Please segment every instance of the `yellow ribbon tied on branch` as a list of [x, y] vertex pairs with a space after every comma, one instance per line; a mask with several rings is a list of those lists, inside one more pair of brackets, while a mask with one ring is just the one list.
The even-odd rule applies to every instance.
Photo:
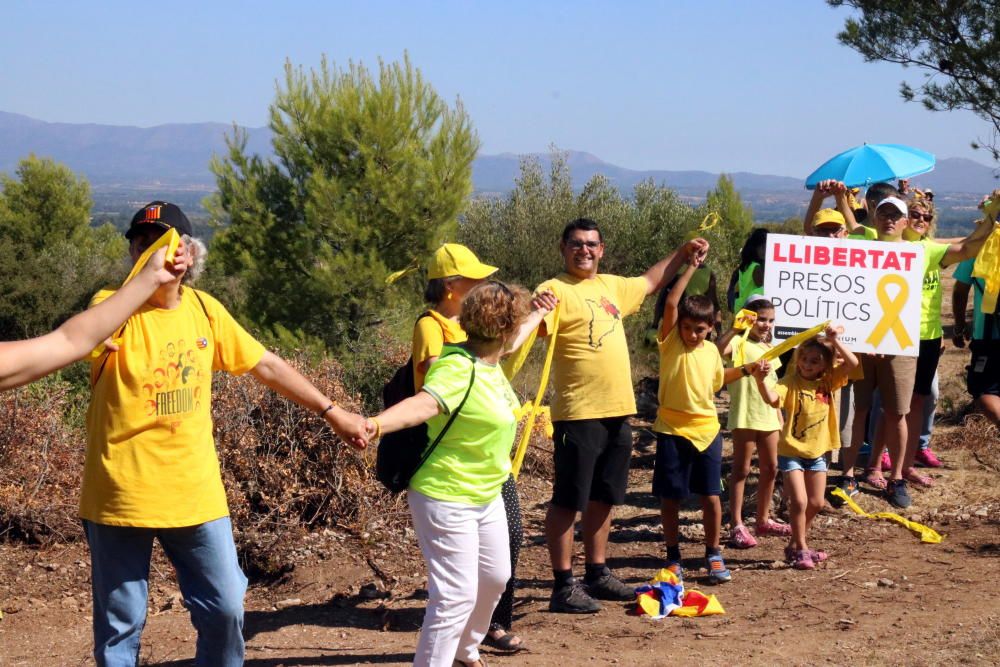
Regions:
[[[557, 307], [554, 317], [553, 323], [548, 342], [548, 347], [545, 360], [540, 377], [538, 390], [534, 399], [523, 406], [521, 412], [528, 415], [512, 460], [512, 475], [517, 479], [524, 460], [535, 422], [539, 415], [548, 410], [542, 404], [554, 355], [559, 322], [560, 312]], [[537, 337], [537, 329], [519, 351], [524, 353], [519, 362], [513, 361], [510, 367], [504, 367], [508, 378], [513, 377], [523, 364], [530, 346]]]
[[[154, 242], [142, 253], [133, 266], [130, 272], [122, 284], [123, 286], [133, 279], [145, 266], [153, 255], [162, 247], [167, 247], [165, 262], [173, 264], [180, 241], [180, 236], [175, 228], [170, 228]], [[119, 346], [122, 342], [121, 335], [124, 328], [124, 323], [111, 338], [112, 342]], [[101, 344], [91, 352], [91, 358], [98, 358], [105, 350], [105, 346]]]
[[863, 509], [841, 489], [835, 487], [830, 493], [843, 501], [855, 514], [865, 518], [887, 520], [895, 522], [918, 534], [922, 543], [939, 544], [944, 538], [932, 528], [916, 522], [908, 520], [897, 514], [889, 512], [868, 513]]
[[[882, 277], [877, 284], [877, 298], [884, 314], [865, 342], [877, 348], [888, 333], [892, 332], [901, 348], [906, 348], [913, 345], [900, 316], [909, 296], [909, 285], [902, 276], [895, 274], [890, 274]], [[895, 297], [890, 297], [887, 289], [890, 285], [894, 285], [899, 289]]]

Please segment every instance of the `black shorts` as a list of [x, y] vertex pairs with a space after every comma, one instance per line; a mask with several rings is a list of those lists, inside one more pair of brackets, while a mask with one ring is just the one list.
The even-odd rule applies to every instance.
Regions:
[[913, 393], [928, 397], [932, 392], [933, 379], [936, 373], [941, 353], [941, 337], [933, 339], [920, 341]]
[[974, 340], [969, 344], [972, 355], [967, 375], [967, 389], [974, 399], [984, 395], [1000, 396], [1000, 340]]
[[624, 505], [632, 448], [632, 433], [626, 417], [608, 418], [554, 422], [554, 460], [555, 476], [551, 504], [563, 508], [583, 511], [590, 500], [612, 505]]
[[706, 450], [700, 451], [687, 439], [679, 436], [657, 433], [657, 445], [652, 490], [654, 495], [668, 500], [682, 500], [692, 493], [704, 496], [717, 496], [721, 494], [722, 437], [719, 433]]

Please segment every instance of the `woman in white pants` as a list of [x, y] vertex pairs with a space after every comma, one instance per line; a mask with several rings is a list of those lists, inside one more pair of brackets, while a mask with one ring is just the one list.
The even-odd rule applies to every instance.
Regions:
[[461, 409], [430, 456], [409, 481], [408, 498], [420, 546], [428, 566], [429, 599], [413, 665], [434, 667], [456, 665], [482, 667], [478, 647], [489, 627], [492, 612], [510, 577], [508, 534], [501, 489], [510, 472], [510, 452], [516, 428], [514, 412], [520, 404], [498, 364], [502, 353], [517, 346], [515, 341], [534, 328], [549, 309], [542, 307], [531, 312], [528, 293], [512, 290], [493, 280], [476, 285], [463, 299], [459, 322], [469, 339], [460, 347], [445, 346], [437, 360], [431, 365], [420, 391], [369, 420], [369, 435], [376, 439], [379, 435], [427, 422], [429, 443], [434, 441], [459, 405]]

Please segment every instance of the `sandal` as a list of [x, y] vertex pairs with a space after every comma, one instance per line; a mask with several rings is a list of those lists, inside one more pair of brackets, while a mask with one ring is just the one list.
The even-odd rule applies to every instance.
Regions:
[[889, 484], [882, 474], [881, 471], [877, 471], [872, 468], [866, 468], [861, 479], [871, 486], [878, 490], [885, 490]]
[[918, 472], [912, 467], [904, 471], [904, 477], [906, 480], [919, 486], [928, 488], [934, 485], [934, 479], [928, 476]]
[[497, 638], [489, 634], [496, 631], [491, 629], [482, 640], [482, 644], [489, 647], [505, 653], [514, 654], [527, 649], [527, 645], [521, 638], [514, 634], [499, 629], [505, 633]]

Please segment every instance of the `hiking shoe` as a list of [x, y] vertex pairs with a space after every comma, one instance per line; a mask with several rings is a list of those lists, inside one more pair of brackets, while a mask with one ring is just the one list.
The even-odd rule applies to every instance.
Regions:
[[736, 548], [745, 549], [752, 548], [757, 546], [757, 542], [748, 529], [744, 525], [740, 524], [732, 528], [729, 541], [730, 545]]
[[815, 563], [809, 550], [795, 550], [790, 560], [794, 569], [805, 570], [810, 570], [815, 568]]
[[934, 486], [934, 479], [927, 475], [921, 474], [912, 467], [904, 471], [904, 477], [907, 481], [922, 487], [928, 488]]
[[842, 476], [839, 482], [838, 486], [844, 493], [850, 497], [854, 497], [859, 493], [857, 480], [854, 477]]
[[883, 450], [880, 463], [882, 471], [892, 471], [892, 462], [888, 452]]
[[943, 466], [942, 462], [929, 447], [918, 451], [915, 457], [915, 463], [928, 468], [939, 468]]
[[592, 598], [603, 600], [616, 601], [633, 601], [636, 596], [634, 587], [629, 586], [617, 578], [612, 573], [608, 573], [592, 581], [584, 580], [584, 587], [588, 595]]
[[668, 562], [665, 568], [676, 576], [678, 580], [678, 583], [683, 584], [683, 569], [681, 564], [679, 560], [677, 561], [668, 561]]
[[719, 584], [731, 581], [731, 573], [726, 567], [723, 558], [720, 554], [714, 554], [707, 557], [708, 578], [710, 583]]
[[886, 491], [886, 498], [890, 504], [898, 508], [906, 508], [910, 506], [912, 501], [907, 489], [907, 482], [904, 480], [891, 480]]
[[776, 521], [772, 519], [769, 519], [762, 524], [756, 524], [755, 529], [756, 535], [760, 537], [767, 536], [787, 537], [791, 535], [792, 530], [790, 525]]
[[572, 579], [570, 583], [558, 589], [553, 590], [550, 600], [549, 611], [557, 613], [569, 613], [574, 614], [595, 613], [601, 610], [601, 605], [589, 595], [576, 580]]

